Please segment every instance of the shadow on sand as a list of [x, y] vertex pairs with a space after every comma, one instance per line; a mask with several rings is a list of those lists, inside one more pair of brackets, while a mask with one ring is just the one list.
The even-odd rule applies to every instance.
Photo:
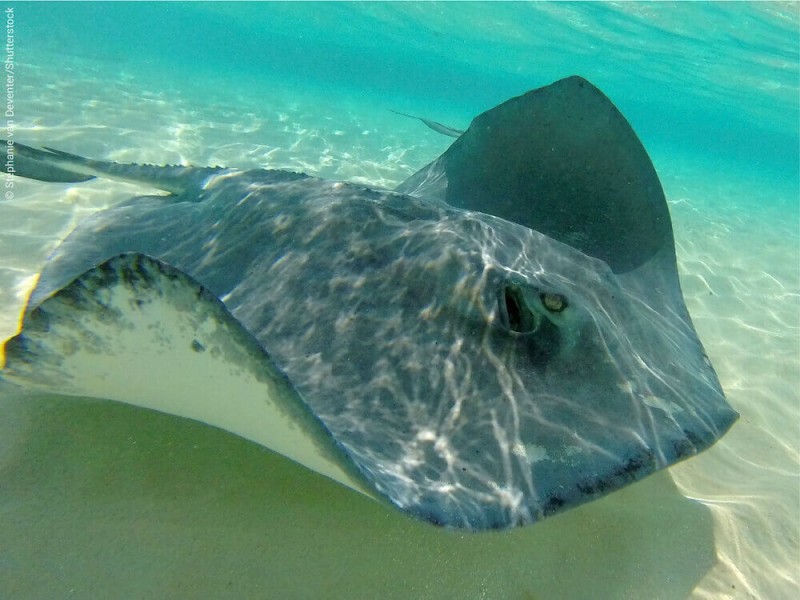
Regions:
[[0, 587], [12, 598], [325, 598], [685, 598], [715, 562], [711, 513], [705, 506], [680, 496], [668, 473], [662, 472], [601, 499], [541, 523], [509, 532], [472, 534], [444, 530], [413, 521], [258, 446], [202, 424], [120, 404], [76, 399], [17, 397], [5, 387], [0, 392]]

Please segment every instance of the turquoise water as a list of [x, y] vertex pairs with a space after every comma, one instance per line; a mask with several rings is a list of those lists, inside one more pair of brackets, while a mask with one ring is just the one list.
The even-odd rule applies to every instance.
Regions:
[[[19, 597], [114, 597], [390, 597], [793, 598], [797, 592], [800, 527], [798, 487], [800, 347], [800, 13], [797, 3], [184, 3], [16, 4], [17, 139], [119, 161], [284, 168], [391, 188], [441, 153], [451, 141], [387, 109], [421, 115], [464, 130], [475, 115], [513, 96], [572, 74], [583, 75], [607, 94], [630, 121], [659, 170], [674, 222], [682, 284], [692, 316], [730, 400], [743, 418], [714, 449], [640, 485], [522, 532], [496, 537], [462, 539], [429, 532], [221, 434], [120, 408], [82, 404], [72, 410], [52, 401], [30, 409], [17, 402], [0, 403], [0, 489], [11, 489], [0, 511], [0, 538], [15, 540], [14, 551], [0, 549], [0, 580]], [[23, 289], [58, 239], [86, 214], [136, 193], [131, 186], [49, 189], [21, 184], [15, 204], [0, 206], [0, 296], [4, 337], [13, 333]], [[106, 485], [121, 463], [128, 477]], [[259, 478], [267, 470], [278, 485]]]
[[30, 27], [31, 49], [54, 56], [71, 54], [95, 60], [111, 76], [121, 70], [146, 79], [178, 84], [208, 78], [215, 82], [213, 96], [227, 92], [268, 94], [273, 86], [297, 85], [311, 94], [337, 92], [356, 95], [372, 103], [376, 110], [398, 105], [465, 125], [473, 116], [505, 99], [573, 73], [586, 77], [613, 98], [651, 151], [692, 153], [717, 157], [722, 166], [734, 162], [751, 170], [782, 177], [790, 188], [796, 190], [798, 157], [797, 6], [792, 4], [603, 4], [560, 3], [551, 5], [511, 3], [380, 3], [375, 4], [313, 3], [205, 4], [143, 5], [137, 2], [104, 9], [91, 4], [54, 4], [43, 10], [33, 6], [20, 6], [22, 23]]

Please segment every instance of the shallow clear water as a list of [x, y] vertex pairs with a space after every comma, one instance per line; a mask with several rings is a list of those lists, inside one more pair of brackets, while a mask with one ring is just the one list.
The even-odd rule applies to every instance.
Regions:
[[[800, 413], [800, 142], [798, 5], [794, 3], [608, 3], [142, 4], [60, 4], [15, 4], [15, 133], [20, 141], [120, 161], [293, 169], [328, 178], [392, 187], [442, 152], [452, 141], [386, 109], [409, 112], [465, 129], [473, 116], [513, 96], [571, 74], [581, 74], [603, 90], [628, 118], [650, 153], [668, 196], [675, 232], [682, 285], [690, 313], [740, 421], [713, 449], [641, 484], [521, 532], [472, 538], [427, 531], [223, 434], [122, 407], [0, 399], [0, 538], [15, 542], [0, 548], [0, 587], [13, 590], [13, 597], [151, 597], [392, 597], [793, 598], [797, 594], [800, 551]], [[13, 200], [0, 203], [0, 334], [12, 335], [30, 284], [51, 249], [83, 216], [142, 191], [139, 187], [103, 182], [73, 186], [17, 183]]]

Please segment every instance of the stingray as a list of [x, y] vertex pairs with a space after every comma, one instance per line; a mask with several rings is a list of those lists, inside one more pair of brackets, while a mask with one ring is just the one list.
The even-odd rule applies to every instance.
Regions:
[[123, 164], [93, 160], [52, 149], [12, 144], [16, 175], [51, 182], [81, 182], [100, 177], [140, 182], [170, 193], [134, 198], [85, 218], [48, 258], [22, 316], [20, 332], [5, 343], [3, 379], [36, 391], [119, 401], [205, 422], [256, 442], [360, 492], [430, 523], [473, 531], [526, 525], [602, 496], [710, 447], [736, 420], [687, 312], [679, 283], [670, 215], [655, 169], [632, 128], [607, 97], [583, 78], [571, 77], [516, 97], [478, 116], [445, 153], [392, 191], [282, 171]]

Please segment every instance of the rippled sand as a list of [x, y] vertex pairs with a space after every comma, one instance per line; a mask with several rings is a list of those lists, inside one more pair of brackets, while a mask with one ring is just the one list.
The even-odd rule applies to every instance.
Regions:
[[[206, 427], [110, 403], [5, 397], [0, 401], [0, 586], [16, 597], [293, 597], [680, 598], [793, 598], [798, 586], [800, 414], [800, 238], [796, 199], [764, 182], [707, 171], [693, 164], [655, 155], [673, 216], [681, 278], [688, 308], [729, 398], [742, 417], [723, 440], [702, 455], [608, 497], [535, 526], [506, 534], [460, 535], [414, 523], [245, 442]], [[102, 86], [75, 60], [72, 71], [54, 75], [32, 65], [19, 93], [27, 103], [15, 133], [20, 141], [118, 161], [285, 168], [325, 177], [391, 187], [438, 155], [451, 142], [415, 123], [346, 96], [327, 95], [324, 102], [300, 90], [273, 90], [269, 95], [220, 93], [218, 98], [124, 75]], [[34, 276], [55, 244], [89, 213], [148, 190], [125, 184], [96, 181], [75, 186], [17, 181], [14, 200], [0, 203], [0, 339], [12, 335]]]

